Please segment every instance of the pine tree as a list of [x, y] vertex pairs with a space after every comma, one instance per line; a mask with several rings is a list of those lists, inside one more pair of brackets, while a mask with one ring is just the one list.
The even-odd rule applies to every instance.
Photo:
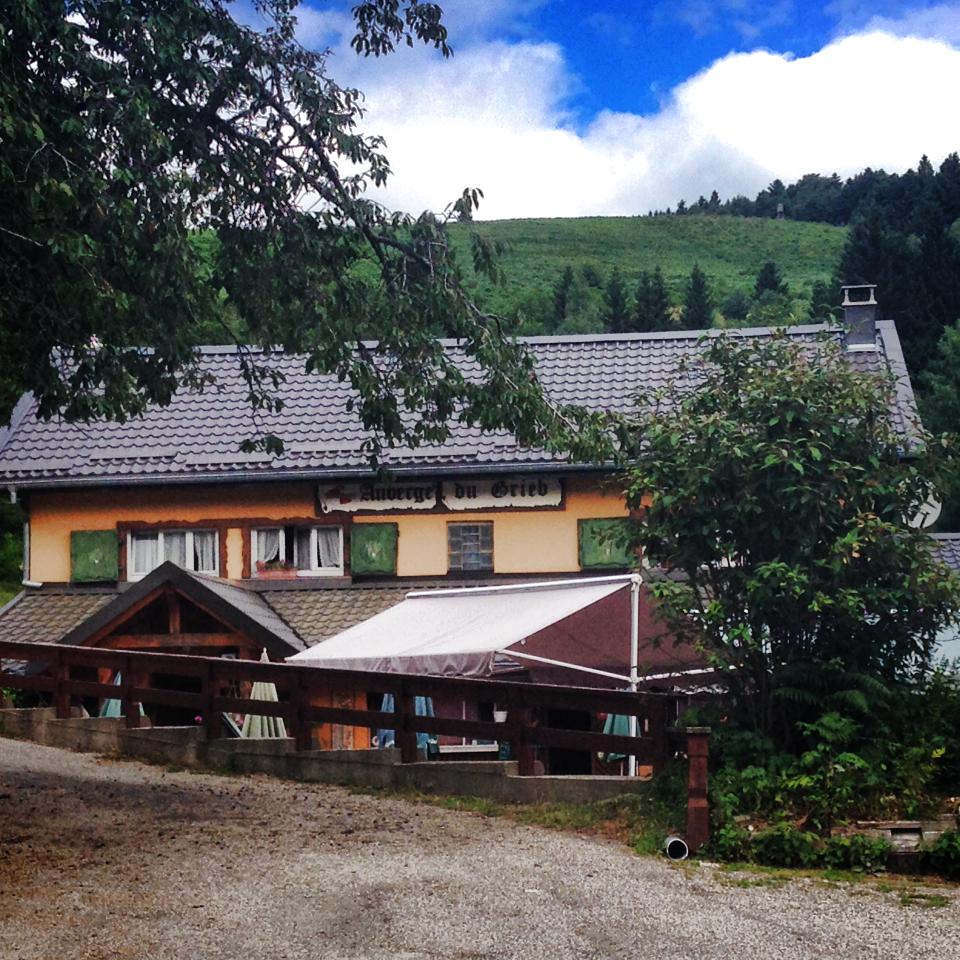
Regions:
[[705, 329], [710, 327], [712, 322], [713, 304], [706, 277], [699, 265], [695, 264], [689, 277], [684, 304], [683, 322], [687, 329]]
[[575, 280], [573, 268], [570, 265], [566, 266], [560, 279], [554, 288], [553, 299], [553, 318], [555, 328], [560, 326], [565, 319], [568, 311], [570, 292]]
[[610, 332], [624, 332], [629, 329], [630, 319], [625, 283], [618, 267], [614, 267], [604, 291], [603, 298], [603, 308], [601, 317], [605, 331]]
[[641, 275], [636, 292], [632, 329], [638, 332], [669, 330], [673, 325], [670, 315], [670, 303], [661, 269], [658, 265], [652, 273], [644, 271]]
[[826, 323], [836, 320], [837, 312], [839, 302], [838, 295], [831, 285], [821, 280], [817, 280], [812, 287], [810, 303], [810, 315], [811, 321], [819, 323]]
[[763, 265], [756, 278], [754, 293], [756, 298], [760, 298], [765, 292], [770, 291], [778, 294], [787, 295], [789, 290], [776, 263], [769, 259]]

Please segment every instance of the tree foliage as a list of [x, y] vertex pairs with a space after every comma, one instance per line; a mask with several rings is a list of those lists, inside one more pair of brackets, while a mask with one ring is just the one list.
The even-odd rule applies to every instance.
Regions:
[[781, 334], [762, 344], [717, 337], [706, 346], [702, 368], [683, 370], [667, 404], [662, 396], [646, 397], [635, 429], [627, 492], [631, 506], [646, 508], [636, 534], [649, 562], [685, 574], [685, 580], [655, 584], [669, 620], [680, 631], [692, 623], [731, 687], [743, 722], [782, 743], [795, 736], [797, 720], [815, 720], [824, 709], [842, 707], [862, 717], [877, 687], [927, 663], [937, 629], [959, 610], [957, 586], [947, 570], [933, 558], [927, 535], [906, 524], [935, 491], [934, 447], [916, 448], [904, 459], [904, 440], [887, 418], [893, 385], [879, 377], [855, 372], [830, 343], [818, 345], [816, 358]]
[[670, 311], [670, 300], [661, 268], [657, 266], [652, 272], [645, 271], [641, 274], [635, 294], [634, 319], [632, 329], [637, 332], [654, 331], [666, 331], [673, 326]]
[[[306, 353], [308, 369], [333, 372], [355, 387], [357, 413], [377, 444], [442, 440], [452, 419], [514, 430], [523, 441], [535, 441], [556, 424], [556, 412], [546, 407], [527, 356], [470, 300], [448, 241], [447, 220], [468, 219], [481, 194], [468, 189], [442, 216], [393, 214], [366, 196], [367, 188], [383, 184], [391, 172], [379, 138], [358, 132], [363, 97], [329, 77], [325, 54], [305, 49], [295, 40], [296, 0], [260, 0], [267, 27], [256, 31], [232, 18], [227, 0], [75, 0], [67, 5], [24, 0], [5, 4], [0, 40], [0, 305], [4, 334], [0, 344], [0, 414], [5, 419], [22, 390], [35, 392], [41, 415], [81, 419], [131, 417], [182, 388], [211, 388], [196, 364], [197, 331], [220, 330], [225, 341], [241, 329], [251, 343]], [[438, 5], [412, 0], [371, 0], [355, 7], [357, 53], [380, 56], [400, 44], [424, 43], [450, 53]], [[238, 351], [254, 410], [277, 411], [278, 371]], [[468, 380], [445, 353], [439, 335], [457, 337], [481, 374]], [[473, 268], [496, 279], [494, 251], [480, 237], [473, 237]], [[253, 444], [275, 450], [280, 442], [267, 431], [253, 438]], [[213, 239], [204, 250], [196, 242], [203, 234]]]
[[686, 329], [705, 329], [710, 327], [712, 323], [713, 304], [706, 276], [699, 266], [695, 263], [690, 275], [685, 294], [683, 319]]
[[630, 328], [630, 314], [625, 283], [619, 269], [615, 266], [604, 289], [601, 319], [605, 329], [614, 332], [624, 332]]

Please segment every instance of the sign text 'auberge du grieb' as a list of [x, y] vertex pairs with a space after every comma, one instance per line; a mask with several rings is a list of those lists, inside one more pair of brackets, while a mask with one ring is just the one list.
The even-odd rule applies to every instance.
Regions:
[[441, 504], [451, 511], [556, 507], [562, 506], [562, 481], [556, 477], [539, 475], [442, 481], [441, 485], [431, 481], [365, 481], [323, 485], [318, 490], [319, 512], [369, 512], [384, 513], [432, 510]]

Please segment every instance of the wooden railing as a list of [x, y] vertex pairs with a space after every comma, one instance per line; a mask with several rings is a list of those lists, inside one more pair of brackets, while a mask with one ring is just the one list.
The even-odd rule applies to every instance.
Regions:
[[[119, 699], [127, 727], [136, 728], [141, 724], [140, 704], [182, 708], [200, 715], [207, 739], [220, 738], [222, 712], [282, 717], [299, 750], [310, 750], [314, 745], [310, 727], [318, 723], [394, 730], [402, 764], [417, 761], [417, 732], [507, 742], [523, 776], [534, 773], [534, 747], [551, 747], [636, 756], [638, 762], [659, 769], [673, 753], [669, 734], [676, 719], [677, 701], [674, 696], [516, 682], [325, 669], [309, 666], [158, 653], [132, 652], [52, 644], [0, 641], [0, 686], [49, 694], [58, 718], [69, 718], [73, 698]], [[550, 711], [576, 711], [637, 716], [639, 736], [633, 737], [551, 726]], [[423, 716], [415, 713], [416, 696], [473, 703], [495, 703], [507, 709], [507, 722]], [[326, 694], [392, 693], [396, 708], [394, 712], [318, 705], [315, 701]], [[698, 732], [680, 746], [691, 758], [691, 796], [706, 793], [706, 735]], [[259, 681], [275, 683], [279, 701], [275, 702], [228, 695], [226, 691]], [[120, 685], [79, 678], [72, 674], [86, 670], [121, 674]], [[178, 678], [185, 679], [200, 690], [174, 689]], [[27, 664], [17, 672], [7, 660]]]

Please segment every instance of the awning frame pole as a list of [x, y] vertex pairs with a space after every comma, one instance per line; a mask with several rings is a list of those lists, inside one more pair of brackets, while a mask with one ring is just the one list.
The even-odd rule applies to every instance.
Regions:
[[[639, 647], [639, 609], [640, 587], [643, 579], [639, 573], [633, 573], [630, 579], [631, 606], [630, 641], [630, 671], [629, 688], [631, 692], [636, 693], [638, 689]], [[637, 773], [637, 759], [635, 754], [631, 753], [628, 758], [628, 776], [635, 777]], [[638, 733], [638, 726], [636, 714], [632, 713], [629, 718], [629, 736], [636, 737]]]
[[605, 677], [623, 682], [629, 682], [629, 677], [602, 670], [544, 657], [522, 653], [509, 648], [493, 651], [506, 657], [532, 661], [558, 667]]

